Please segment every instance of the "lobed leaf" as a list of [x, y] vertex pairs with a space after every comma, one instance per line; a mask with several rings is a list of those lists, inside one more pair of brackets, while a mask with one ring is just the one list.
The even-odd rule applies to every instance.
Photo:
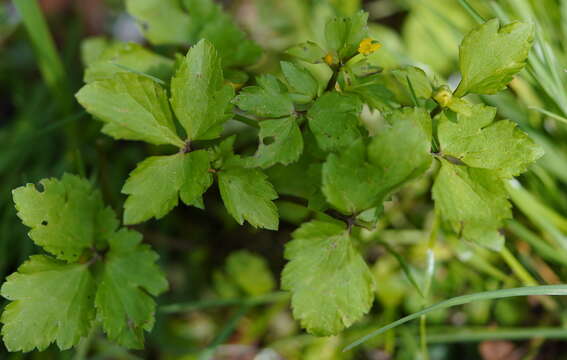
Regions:
[[119, 73], [111, 78], [93, 82], [84, 86], [76, 95], [78, 102], [91, 114], [104, 122], [103, 132], [117, 139], [140, 140], [156, 145], [169, 144], [180, 147], [184, 146], [183, 141], [177, 135], [165, 89], [149, 78], [134, 73]]
[[308, 112], [307, 116], [309, 121], [309, 126], [322, 150], [327, 151], [337, 151], [348, 146], [361, 137], [359, 126], [359, 115], [362, 110], [362, 104], [357, 96], [346, 94], [345, 95], [335, 92], [328, 92], [321, 96], [317, 100]]
[[525, 65], [533, 39], [533, 26], [523, 22], [513, 22], [502, 27], [498, 19], [492, 19], [474, 29], [465, 36], [459, 48], [460, 60], [461, 81], [455, 92], [455, 96], [462, 96], [468, 93], [487, 94], [494, 94], [504, 89], [512, 79]]
[[221, 196], [225, 206], [228, 211], [241, 226], [246, 219], [252, 226], [273, 230], [278, 230], [279, 221], [277, 208], [273, 202], [278, 196], [273, 187], [267, 179], [266, 175], [259, 170], [255, 169], [233, 168], [235, 169], [224, 169], [218, 172], [218, 179]]
[[356, 214], [373, 207], [380, 203], [382, 199], [381, 195], [382, 191], [383, 174], [380, 168], [370, 164], [366, 160], [366, 148], [360, 139], [344, 151], [339, 154], [330, 154], [323, 166], [322, 171], [322, 190], [328, 202], [342, 213], [347, 214]]
[[1, 295], [12, 302], [5, 307], [1, 317], [3, 342], [9, 351], [30, 351], [36, 348], [41, 351], [46, 349], [51, 343], [56, 342], [60, 350], [66, 350], [77, 344], [81, 338], [87, 335], [92, 325], [95, 315], [93, 304], [96, 285], [92, 276], [86, 264], [68, 264], [43, 255], [37, 255], [31, 257], [18, 268], [17, 272], [7, 277], [6, 281], [1, 287]]
[[504, 178], [509, 178], [518, 175], [526, 170], [528, 166], [543, 155], [543, 150], [537, 145], [523, 132], [517, 128], [516, 124], [508, 120], [493, 121], [496, 113], [496, 108], [479, 104], [470, 106], [469, 111], [462, 111], [457, 113], [457, 123], [453, 122], [444, 116], [439, 117], [438, 136], [442, 154], [450, 156], [472, 167], [494, 170]]
[[501, 249], [504, 243], [504, 238], [499, 231], [503, 226], [503, 221], [512, 217], [511, 206], [508, 200], [508, 194], [501, 179], [495, 171], [473, 168], [454, 164], [446, 160], [441, 160], [441, 168], [433, 186], [432, 193], [436, 208], [444, 221], [448, 223], [452, 230], [467, 240], [475, 242], [497, 251]]
[[110, 249], [105, 256], [104, 264], [96, 293], [95, 305], [104, 330], [109, 338], [128, 348], [139, 349], [143, 347], [143, 332], [151, 330], [154, 324], [155, 302], [152, 296], [156, 296], [167, 290], [168, 284], [164, 275], [156, 264], [158, 256], [148, 245], [141, 245], [142, 235], [134, 231], [123, 229], [114, 234], [109, 240]]
[[171, 104], [178, 119], [186, 132], [188, 139], [192, 141], [210, 139], [218, 137], [222, 129], [221, 125], [230, 118], [232, 107], [230, 103], [234, 95], [233, 87], [224, 83], [220, 57], [211, 43], [206, 40], [201, 40], [198, 44], [192, 47], [171, 81]]
[[282, 278], [282, 287], [292, 293], [291, 303], [294, 316], [309, 333], [319, 336], [335, 335], [358, 320], [370, 310], [374, 297], [374, 278], [362, 257], [355, 249], [345, 227], [341, 224], [318, 221], [312, 221], [303, 225], [292, 234], [293, 240], [286, 245], [285, 258], [289, 260], [283, 271]]
[[122, 193], [127, 194], [128, 198], [124, 205], [124, 224], [136, 224], [154, 217], [158, 219], [170, 212], [178, 203], [179, 195], [187, 205], [203, 206], [201, 196], [212, 183], [212, 177], [209, 171], [209, 154], [203, 150], [186, 153], [180, 153], [168, 156], [155, 156], [147, 158], [137, 166], [135, 170], [131, 172], [129, 177], [122, 189]]
[[111, 209], [104, 207], [100, 193], [94, 189], [88, 181], [69, 174], [64, 174], [61, 180], [53, 179], [45, 179], [40, 182], [44, 191], [39, 191], [33, 183], [13, 190], [13, 198], [19, 217], [25, 225], [31, 228], [28, 234], [36, 244], [59, 259], [71, 262], [77, 260], [85, 250], [104, 240], [106, 234], [111, 233], [117, 228], [118, 223]]
[[291, 98], [280, 81], [272, 75], [267, 74], [257, 77], [258, 86], [252, 86], [244, 88], [234, 100], [234, 104], [244, 111], [259, 117], [276, 118], [291, 116], [294, 112], [294, 106]]
[[382, 170], [383, 176], [380, 181], [381, 191], [381, 196], [384, 197], [407, 182], [420, 176], [428, 170], [432, 161], [431, 150], [432, 128], [431, 118], [426, 110], [421, 108], [404, 108], [390, 113], [385, 117], [389, 124], [379, 133], [373, 137], [368, 147], [368, 161]]
[[250, 158], [249, 165], [256, 166], [264, 168], [270, 167], [277, 163], [286, 165], [297, 161], [303, 152], [303, 138], [295, 117], [288, 117], [280, 119], [266, 120], [260, 122], [259, 143], [259, 147], [254, 157]]

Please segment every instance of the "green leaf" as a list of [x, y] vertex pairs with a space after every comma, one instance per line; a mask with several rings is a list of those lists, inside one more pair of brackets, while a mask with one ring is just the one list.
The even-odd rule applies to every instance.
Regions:
[[224, 83], [220, 57], [211, 43], [206, 40], [201, 40], [198, 44], [191, 48], [187, 54], [186, 59], [177, 71], [171, 82], [171, 102], [176, 115], [186, 132], [189, 140], [201, 140], [217, 138], [222, 130], [222, 124], [230, 118], [233, 109], [230, 102], [234, 95], [233, 87]]
[[164, 216], [177, 206], [179, 195], [186, 204], [202, 207], [201, 196], [212, 183], [212, 175], [208, 172], [209, 166], [209, 155], [204, 149], [186, 154], [180, 153], [168, 156], [157, 156], [149, 157], [139, 164], [136, 169], [132, 171], [121, 192], [129, 195], [124, 206], [124, 224], [136, 224], [153, 217], [158, 219]]
[[104, 330], [109, 338], [126, 347], [138, 349], [143, 347], [143, 332], [151, 330], [154, 324], [155, 302], [152, 296], [156, 296], [167, 290], [168, 284], [164, 275], [156, 264], [158, 256], [148, 245], [141, 245], [142, 235], [134, 231], [123, 229], [114, 234], [109, 240], [110, 250], [105, 255], [104, 262], [95, 300], [95, 305]]
[[368, 157], [370, 163], [382, 169], [383, 175], [381, 182], [382, 196], [385, 196], [409, 181], [420, 176], [429, 169], [433, 158], [430, 153], [432, 132], [431, 120], [427, 110], [420, 108], [404, 108], [390, 113], [385, 117], [389, 125], [373, 138], [368, 148]]
[[284, 85], [274, 76], [268, 74], [255, 78], [259, 86], [252, 86], [244, 88], [234, 100], [234, 104], [244, 111], [260, 117], [276, 118], [293, 115], [294, 111], [294, 106], [290, 96], [284, 88]]
[[348, 146], [358, 139], [361, 135], [358, 125], [359, 123], [359, 114], [362, 110], [362, 104], [357, 96], [351, 95], [345, 95], [335, 92], [329, 92], [320, 97], [309, 110], [307, 116], [309, 120], [309, 126], [318, 143], [322, 150], [327, 151], [338, 151], [343, 148]]
[[281, 61], [281, 65], [282, 71], [287, 83], [293, 100], [297, 103], [303, 104], [308, 103], [318, 95], [319, 86], [317, 81], [308, 70], [296, 64]]
[[396, 80], [406, 88], [408, 93], [411, 91], [409, 87], [410, 83], [416, 96], [420, 98], [427, 99], [431, 98], [433, 90], [431, 83], [428, 78], [426, 74], [422, 69], [413, 66], [409, 66], [404, 68], [391, 71]]
[[2, 332], [4, 344], [9, 351], [30, 351], [36, 348], [41, 351], [46, 349], [51, 343], [56, 342], [61, 350], [68, 349], [77, 344], [81, 338], [87, 335], [92, 325], [95, 315], [93, 303], [96, 286], [86, 264], [66, 264], [44, 255], [37, 255], [31, 257], [19, 267], [17, 272], [9, 276], [1, 289], [1, 295], [11, 301], [5, 308], [1, 318], [3, 325]]
[[482, 292], [460, 296], [449, 299], [428, 307], [422, 310], [404, 317], [398, 320], [380, 328], [368, 334], [345, 347], [343, 351], [347, 351], [389, 330], [434, 311], [443, 309], [455, 306], [467, 304], [472, 302], [506, 298], [524, 296], [540, 296], [544, 295], [559, 296], [567, 296], [567, 286], [563, 285], [545, 285], [543, 286], [533, 286], [517, 288], [504, 289]]
[[228, 257], [226, 265], [226, 270], [228, 277], [232, 280], [249, 295], [254, 296], [262, 295], [268, 293], [274, 289], [275, 285], [275, 281], [271, 272], [265, 259], [259, 256], [244, 250], [234, 252]]
[[111, 78], [117, 73], [124, 72], [128, 72], [128, 69], [149, 75], [165, 81], [169, 79], [173, 71], [173, 61], [170, 59], [152, 52], [135, 43], [116, 43], [106, 47], [94, 62], [93, 62], [86, 68], [84, 76], [84, 81], [88, 83], [99, 80]]
[[45, 179], [40, 182], [44, 191], [39, 191], [33, 183], [18, 188], [13, 191], [13, 198], [19, 217], [25, 225], [31, 228], [28, 234], [36, 244], [59, 259], [71, 262], [77, 260], [85, 249], [92, 247], [95, 242], [102, 241], [105, 234], [113, 232], [118, 225], [113, 212], [110, 208], [105, 209], [99, 192], [95, 190], [89, 182], [76, 176], [65, 174], [61, 180], [53, 179]]
[[287, 117], [282, 119], [266, 120], [260, 122], [259, 142], [260, 144], [256, 154], [249, 161], [249, 165], [265, 168], [270, 167], [277, 163], [286, 165], [298, 160], [303, 151], [303, 138], [295, 117]]
[[374, 207], [381, 201], [382, 171], [380, 168], [370, 164], [366, 160], [366, 148], [360, 139], [350, 147], [339, 154], [330, 154], [322, 168], [322, 190], [328, 202], [342, 213], [347, 214], [357, 214], [367, 209]]
[[441, 168], [433, 186], [432, 192], [436, 208], [443, 219], [455, 233], [467, 240], [475, 242], [495, 250], [500, 250], [504, 243], [504, 237], [498, 232], [503, 226], [503, 221], [512, 217], [511, 206], [508, 200], [508, 194], [502, 182], [495, 171], [473, 168], [454, 164], [446, 160], [441, 160]]
[[93, 82], [84, 86], [76, 95], [78, 101], [89, 113], [106, 123], [101, 131], [117, 139], [140, 140], [157, 145], [168, 144], [184, 147], [183, 141], [177, 136], [165, 89], [149, 78], [131, 73], [118, 73], [112, 78]]
[[361, 11], [351, 17], [338, 17], [330, 19], [326, 24], [325, 29], [325, 37], [327, 48], [334, 53], [338, 54], [341, 59], [347, 59], [356, 54], [361, 41], [368, 36], [368, 30], [367, 25], [368, 13]]
[[298, 162], [285, 166], [277, 165], [267, 170], [270, 181], [274, 186], [278, 194], [298, 197], [308, 200], [308, 208], [320, 210], [326, 205], [324, 196], [321, 191], [321, 179], [322, 165], [303, 155]]
[[533, 39], [533, 25], [521, 22], [513, 22], [501, 27], [498, 19], [492, 19], [472, 30], [463, 40], [460, 47], [460, 68], [462, 79], [455, 93], [456, 96], [462, 96], [468, 93], [487, 94], [493, 94], [503, 90], [516, 74], [524, 67]]
[[100, 36], [95, 36], [89, 37], [81, 41], [81, 49], [80, 47], [81, 60], [84, 67], [87, 68], [98, 61], [102, 55], [110, 46], [110, 42], [106, 37]]
[[285, 257], [290, 262], [285, 266], [282, 276], [282, 287], [292, 293], [292, 306], [294, 316], [309, 333], [320, 336], [335, 335], [358, 320], [370, 310], [374, 297], [374, 282], [372, 274], [361, 256], [355, 249], [345, 227], [341, 224], [318, 221], [313, 221], [303, 225], [292, 234], [293, 240], [286, 245]]
[[314, 64], [322, 63], [326, 53], [317, 43], [311, 41], [307, 41], [307, 42], [296, 45], [287, 50], [286, 53], [297, 58], [297, 59], [305, 61], [309, 63]]
[[468, 111], [457, 112], [457, 123], [452, 122], [445, 116], [439, 117], [438, 135], [442, 156], [449, 156], [463, 162], [468, 166], [496, 170], [502, 177], [510, 177], [518, 175], [526, 170], [528, 166], [543, 155], [543, 150], [537, 145], [523, 132], [517, 128], [515, 123], [508, 120], [493, 121], [496, 114], [496, 108], [479, 104], [464, 108]]
[[228, 211], [241, 226], [246, 219], [252, 226], [273, 230], [277, 230], [279, 222], [277, 207], [272, 201], [278, 197], [272, 185], [269, 183], [265, 174], [259, 170], [253, 169], [236, 168], [234, 169], [219, 170], [218, 175], [218, 179], [221, 196], [224, 203]]
[[191, 20], [188, 14], [183, 11], [179, 0], [126, 0], [126, 8], [128, 13], [138, 20], [141, 29], [145, 37], [154, 45], [172, 44], [179, 45], [189, 45], [192, 38], [192, 27]]

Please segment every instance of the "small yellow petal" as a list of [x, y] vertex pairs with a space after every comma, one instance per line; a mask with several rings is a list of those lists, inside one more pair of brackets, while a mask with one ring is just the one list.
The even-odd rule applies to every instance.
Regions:
[[331, 65], [333, 65], [334, 61], [334, 59], [332, 55], [332, 54], [328, 53], [330, 54], [325, 55], [324, 59], [325, 63], [326, 63], [330, 66]]
[[364, 38], [360, 43], [358, 48], [358, 52], [364, 55], [369, 55], [373, 53], [382, 47], [382, 44], [375, 42], [370, 38]]

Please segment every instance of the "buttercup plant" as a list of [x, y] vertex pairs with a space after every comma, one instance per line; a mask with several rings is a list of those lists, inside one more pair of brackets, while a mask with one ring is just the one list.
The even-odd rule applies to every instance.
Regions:
[[[163, 217], [181, 203], [206, 210], [202, 197], [216, 180], [226, 211], [239, 223], [276, 231], [280, 221], [275, 200], [281, 196], [307, 206], [316, 216], [295, 230], [284, 251], [287, 262], [282, 274], [281, 287], [290, 292], [294, 318], [312, 335], [326, 336], [340, 333], [368, 313], [374, 301], [375, 280], [357, 246], [356, 228], [373, 227], [383, 212], [383, 204], [404, 185], [423, 176], [433, 176], [432, 195], [442, 231], [493, 250], [501, 249], [505, 240], [500, 230], [512, 214], [505, 183], [525, 170], [544, 153], [514, 122], [497, 117], [497, 109], [465, 97], [469, 94], [485, 95], [500, 92], [525, 65], [534, 35], [531, 25], [519, 21], [503, 25], [496, 18], [476, 27], [463, 38], [460, 48], [461, 81], [453, 93], [447, 85], [433, 83], [422, 69], [410, 66], [385, 72], [372, 56], [383, 44], [369, 36], [365, 11], [350, 17], [335, 17], [326, 22], [322, 43], [310, 41], [290, 47], [277, 75], [264, 73], [251, 80], [244, 69], [259, 60], [259, 50], [212, 1], [186, 0], [187, 12], [167, 1], [128, 1], [128, 9], [142, 24], [147, 39], [155, 45], [192, 45], [186, 55], [170, 59], [135, 44], [120, 44], [96, 38], [84, 44], [85, 84], [75, 97], [88, 113], [103, 123], [102, 132], [117, 140], [141, 141], [170, 148], [170, 155], [152, 156], [136, 165], [121, 189], [128, 197], [124, 205], [123, 223], [129, 225]], [[143, 332], [152, 329], [155, 306], [153, 298], [167, 289], [166, 280], [155, 264], [156, 254], [143, 244], [139, 233], [119, 228], [112, 211], [102, 205], [99, 193], [85, 180], [67, 174], [60, 180], [43, 180], [43, 192], [30, 185], [14, 190], [14, 200], [21, 220], [31, 229], [29, 237], [51, 255], [31, 256], [2, 286], [2, 295], [11, 301], [2, 316], [4, 341], [10, 350], [43, 349], [54, 341], [63, 350], [75, 345], [98, 322], [111, 339], [133, 349], [143, 345]], [[234, 118], [258, 130], [258, 147], [254, 155], [235, 154], [235, 136], [224, 136], [224, 124]], [[364, 108], [374, 111], [375, 128], [360, 119]], [[151, 15], [157, 6], [171, 16], [166, 19]]]

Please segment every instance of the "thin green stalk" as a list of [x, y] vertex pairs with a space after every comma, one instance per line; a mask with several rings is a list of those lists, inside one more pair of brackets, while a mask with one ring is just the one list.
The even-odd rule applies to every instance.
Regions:
[[242, 115], [236, 113], [234, 114], [233, 115], [233, 119], [237, 121], [241, 122], [245, 124], [258, 129], [260, 128], [259, 124], [257, 120], [251, 119]]
[[247, 298], [221, 299], [208, 300], [185, 303], [167, 305], [160, 307], [159, 311], [163, 313], [170, 313], [189, 312], [203, 309], [239, 305], [244, 305], [253, 306], [287, 300], [289, 297], [289, 292], [275, 292], [264, 295], [255, 297]]
[[479, 24], [481, 24], [485, 22], [485, 20], [470, 4], [467, 0], [459, 0], [460, 5], [464, 8], [475, 21]]

